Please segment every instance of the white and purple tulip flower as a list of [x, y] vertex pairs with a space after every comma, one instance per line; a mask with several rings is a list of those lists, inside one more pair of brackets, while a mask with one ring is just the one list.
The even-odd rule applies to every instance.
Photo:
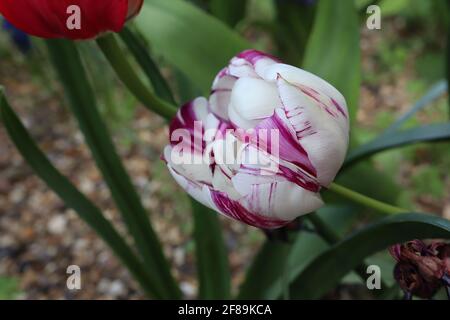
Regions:
[[247, 50], [234, 57], [226, 68], [220, 71], [213, 83], [210, 98], [199, 97], [181, 107], [170, 126], [170, 144], [165, 148], [163, 158], [176, 182], [196, 200], [226, 216], [259, 228], [270, 229], [284, 226], [299, 216], [315, 211], [324, 204], [319, 193], [321, 188], [329, 186], [343, 163], [349, 143], [349, 117], [345, 99], [339, 91], [322, 79], [301, 69], [281, 63], [278, 59], [255, 50]]

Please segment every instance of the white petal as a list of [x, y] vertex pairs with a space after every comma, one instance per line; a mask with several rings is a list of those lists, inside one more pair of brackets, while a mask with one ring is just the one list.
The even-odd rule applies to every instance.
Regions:
[[348, 114], [346, 102], [344, 97], [337, 89], [327, 82], [319, 77], [311, 73], [301, 69], [289, 65], [278, 63], [270, 66], [265, 69], [264, 79], [268, 81], [276, 81], [279, 74], [287, 81], [294, 84], [301, 85], [305, 85], [310, 87], [328, 96], [336, 101], [345, 111]]
[[214, 160], [217, 166], [221, 166], [224, 173], [230, 177], [234, 174], [234, 172], [240, 168], [241, 162], [241, 151], [243, 148], [243, 143], [236, 138], [231, 132], [227, 132], [224, 138], [216, 140], [212, 143], [212, 150], [214, 154]]
[[231, 103], [239, 115], [246, 120], [262, 119], [272, 115], [275, 108], [281, 106], [281, 102], [278, 95], [277, 87], [275, 83], [269, 83], [261, 79], [249, 78], [241, 78], [236, 83], [232, 91], [231, 98]]
[[239, 114], [236, 110], [233, 104], [230, 103], [228, 111], [228, 115], [229, 119], [237, 128], [241, 128], [246, 130], [249, 129], [253, 128], [261, 121], [259, 120], [250, 120], [246, 119]]
[[211, 199], [210, 190], [205, 185], [193, 183], [194, 182], [190, 181], [183, 176], [179, 174], [170, 167], [172, 166], [168, 166], [169, 171], [177, 183], [192, 197], [197, 201], [210, 208], [217, 211], [218, 209], [214, 204]]
[[323, 206], [323, 202], [319, 194], [304, 189], [288, 181], [284, 181], [271, 184], [262, 184], [254, 186], [254, 190], [252, 194], [247, 197], [248, 205], [251, 206], [251, 210], [254, 210], [265, 216], [287, 220], [292, 220], [299, 216], [312, 212]]
[[253, 65], [249, 64], [245, 59], [239, 58], [233, 58], [231, 61], [230, 65], [228, 66], [229, 74], [237, 78], [246, 77], [258, 78], [259, 77], [257, 73], [255, 71]]
[[213, 189], [218, 191], [223, 192], [228, 195], [229, 198], [235, 200], [236, 200], [242, 197], [241, 196], [234, 188], [229, 177], [225, 175], [220, 166], [217, 166], [214, 172], [213, 181]]
[[167, 162], [168, 166], [174, 170], [188, 179], [198, 183], [212, 184], [212, 172], [210, 167], [208, 163], [206, 163], [200, 154], [189, 154], [184, 158], [179, 157], [179, 156], [172, 146], [169, 145], [164, 148], [164, 158]]
[[301, 145], [307, 153], [310, 161], [316, 170], [319, 183], [323, 186], [328, 186], [333, 180], [344, 160], [348, 146], [348, 125], [347, 118], [340, 116], [333, 116], [298, 88], [280, 78], [279, 85], [280, 96], [287, 111], [289, 121], [297, 133], [297, 136]]
[[[250, 49], [239, 53], [236, 57], [232, 59], [231, 64], [232, 65], [245, 64], [251, 66], [259, 77], [263, 77], [266, 68], [271, 65], [280, 62], [278, 59], [263, 52], [254, 49]], [[257, 75], [250, 75], [254, 77]]]
[[235, 77], [224, 75], [226, 76], [217, 77], [213, 84], [212, 91], [211, 95], [209, 99], [210, 108], [213, 113], [222, 119], [228, 120], [228, 108], [230, 101], [231, 91], [237, 79]]

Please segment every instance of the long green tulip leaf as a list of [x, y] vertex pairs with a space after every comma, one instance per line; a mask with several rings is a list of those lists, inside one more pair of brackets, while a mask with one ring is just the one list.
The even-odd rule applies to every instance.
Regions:
[[344, 164], [344, 167], [349, 167], [360, 161], [377, 153], [387, 150], [421, 142], [429, 142], [446, 141], [450, 140], [450, 123], [444, 123], [440, 124], [435, 124], [427, 125], [407, 130], [400, 131], [382, 136], [372, 141], [357, 148], [350, 152]]
[[135, 19], [135, 23], [149, 43], [156, 54], [160, 55], [185, 74], [205, 93], [209, 91], [212, 81], [217, 73], [222, 69], [235, 54], [252, 46], [222, 22], [186, 1], [178, 0], [163, 1], [157, 0], [146, 0], [139, 16]]
[[0, 86], [0, 113], [2, 121], [11, 139], [20, 153], [28, 164], [34, 171], [64, 202], [68, 207], [74, 209], [78, 216], [83, 220], [106, 242], [129, 270], [148, 295], [158, 297], [158, 292], [148, 272], [129, 246], [107, 219], [103, 216], [100, 210], [90, 201], [64, 176], [55, 168], [41, 150], [37, 147], [32, 138], [9, 105], [4, 95], [2, 88]]
[[169, 119], [175, 115], [176, 109], [173, 105], [159, 97], [148, 89], [150, 88], [144, 84], [135, 72], [125, 56], [125, 55], [117, 41], [114, 34], [109, 34], [97, 39], [97, 43], [103, 53], [118, 76], [136, 98], [147, 108], [157, 113], [163, 117]]
[[179, 289], [171, 275], [169, 266], [164, 256], [158, 239], [150, 223], [148, 216], [132, 183], [115, 150], [114, 145], [106, 127], [98, 111], [94, 94], [89, 84], [76, 46], [71, 42], [63, 40], [49, 40], [47, 43], [54, 66], [63, 84], [69, 101], [69, 105], [76, 118], [99, 169], [102, 173], [106, 182], [128, 228], [135, 241], [136, 246], [158, 289], [159, 296], [163, 298], [180, 298]]
[[[359, 264], [367, 257], [396, 243], [401, 243], [416, 238], [420, 239], [429, 238], [441, 238], [450, 239], [450, 221], [442, 218], [426, 214], [412, 213], [395, 215], [388, 217], [370, 225], [356, 232], [340, 242], [332, 246], [316, 258], [301, 272], [291, 284], [290, 289], [290, 294], [293, 299], [318, 299], [339, 283], [340, 279]], [[392, 270], [382, 270], [382, 272], [392, 272]]]
[[404, 114], [385, 130], [384, 134], [392, 133], [396, 131], [401, 128], [404, 123], [418, 112], [423, 109], [442, 96], [447, 92], [448, 88], [447, 81], [445, 80], [441, 80], [432, 86], [421, 99], [420, 99]]
[[353, 0], [342, 0], [338, 1], [330, 0], [320, 0], [318, 6], [315, 21], [313, 25], [312, 33], [308, 41], [304, 58], [303, 67], [307, 70], [312, 72], [323, 78], [332, 84], [343, 94], [347, 101], [351, 120], [355, 119], [358, 104], [361, 73], [359, 35], [360, 30], [359, 26], [357, 10], [355, 9]]
[[204, 299], [226, 299], [230, 297], [230, 286], [231, 278], [226, 249], [222, 235], [222, 229], [217, 214], [194, 200], [192, 200], [192, 205], [194, 221], [194, 236], [196, 247], [196, 254], [199, 283], [199, 298]]
[[212, 14], [224, 22], [231, 27], [233, 27], [241, 20], [245, 17], [247, 4], [248, 0], [225, 0], [227, 1], [219, 0], [210, 0], [210, 9]]
[[[282, 294], [284, 286], [283, 272], [289, 272], [284, 276], [288, 277], [289, 281], [294, 279], [307, 265], [313, 259], [329, 246], [319, 235], [301, 231], [288, 243], [279, 242], [268, 240], [265, 242], [250, 266], [247, 272], [246, 278], [240, 289], [238, 299], [275, 299]], [[325, 207], [319, 210], [320, 217], [335, 227], [337, 232], [341, 235], [346, 232], [355, 220], [356, 217], [355, 210], [346, 206], [334, 206], [330, 207]]]
[[129, 27], [125, 27], [119, 34], [121, 38], [127, 46], [130, 51], [148, 78], [154, 88], [156, 95], [174, 105], [177, 105], [169, 85], [164, 78], [161, 73], [156, 63], [154, 62], [142, 40], [136, 35], [133, 32]]

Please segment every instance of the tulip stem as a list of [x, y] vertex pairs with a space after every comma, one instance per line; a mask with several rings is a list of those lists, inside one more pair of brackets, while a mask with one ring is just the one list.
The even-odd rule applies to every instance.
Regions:
[[124, 52], [116, 39], [114, 34], [108, 34], [97, 39], [97, 43], [100, 48], [120, 79], [135, 97], [147, 108], [167, 119], [173, 118], [177, 110], [174, 106], [158, 97], [147, 87], [136, 73], [127, 59]]
[[333, 182], [327, 189], [331, 191], [353, 201], [353, 202], [369, 207], [386, 214], [395, 214], [408, 212], [409, 211], [392, 205], [390, 205], [385, 203], [366, 196], [356, 192], [352, 190], [337, 184]]

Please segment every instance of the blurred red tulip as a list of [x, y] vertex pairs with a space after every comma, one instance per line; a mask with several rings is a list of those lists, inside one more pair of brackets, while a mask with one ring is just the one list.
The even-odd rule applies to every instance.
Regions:
[[137, 15], [144, 0], [32, 0], [0, 0], [0, 13], [17, 28], [31, 35], [46, 38], [54, 38], [87, 39], [92, 38], [103, 32], [112, 31], [116, 32], [120, 31], [127, 20]]

